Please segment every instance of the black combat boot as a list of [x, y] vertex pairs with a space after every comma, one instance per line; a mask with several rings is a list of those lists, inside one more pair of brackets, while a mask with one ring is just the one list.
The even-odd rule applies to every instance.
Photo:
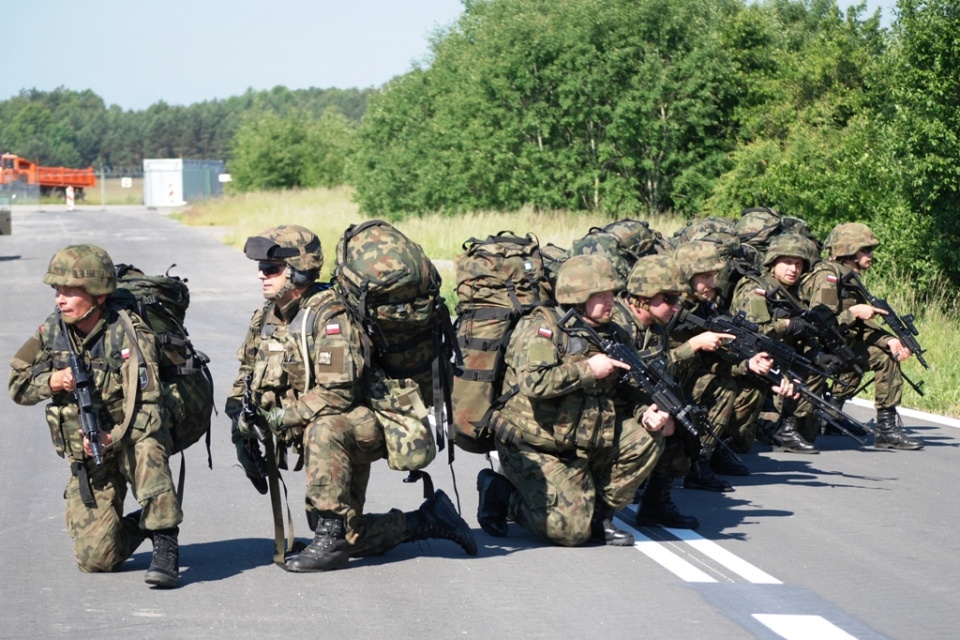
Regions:
[[495, 537], [505, 537], [509, 531], [507, 522], [510, 497], [515, 490], [513, 486], [507, 478], [486, 468], [480, 471], [477, 478], [477, 489], [479, 493], [477, 520], [484, 532]]
[[442, 490], [437, 490], [434, 496], [423, 503], [417, 511], [405, 513], [407, 530], [405, 541], [413, 541], [429, 539], [444, 539], [456, 542], [469, 556], [477, 556], [478, 548], [472, 531], [469, 526], [460, 516], [446, 494]]
[[670, 495], [674, 479], [668, 475], [660, 473], [655, 473], [649, 476], [641, 491], [640, 501], [635, 522], [637, 526], [661, 526], [688, 529], [695, 529], [700, 525], [697, 517], [682, 515]]
[[604, 504], [597, 504], [591, 522], [591, 542], [613, 546], [634, 546], [634, 536], [630, 533], [617, 528], [614, 522], [615, 510]]
[[346, 567], [349, 561], [349, 546], [346, 540], [344, 523], [341, 517], [327, 513], [321, 515], [315, 533], [314, 540], [297, 555], [292, 557], [286, 561], [286, 570], [293, 572], [319, 572], [335, 570]]
[[876, 436], [874, 445], [876, 448], [906, 450], [922, 450], [924, 446], [921, 441], [907, 437], [898, 423], [898, 416], [895, 408], [877, 409], [877, 426], [878, 432]]
[[728, 446], [718, 445], [715, 449], [710, 461], [711, 466], [715, 474], [735, 476], [748, 476], [750, 473], [748, 467], [734, 454], [729, 450]]
[[816, 446], [808, 442], [798, 433], [797, 428], [798, 418], [792, 414], [783, 419], [780, 427], [773, 437], [773, 443], [772, 447], [773, 451], [806, 454], [818, 454], [819, 450]]
[[714, 446], [703, 445], [697, 459], [692, 461], [690, 469], [683, 482], [685, 488], [719, 492], [730, 492], [735, 489], [728, 483], [718, 477], [711, 466], [711, 461], [714, 451]]
[[178, 585], [179, 571], [179, 555], [178, 534], [180, 530], [176, 527], [151, 532], [154, 548], [151, 562], [145, 575], [145, 583], [162, 588], [174, 588]]

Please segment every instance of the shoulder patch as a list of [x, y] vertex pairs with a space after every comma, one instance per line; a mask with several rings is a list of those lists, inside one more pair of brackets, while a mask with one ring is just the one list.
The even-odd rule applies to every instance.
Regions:
[[329, 336], [334, 335], [340, 335], [341, 331], [340, 324], [337, 322], [332, 322], [325, 325], [325, 334]]
[[549, 328], [544, 326], [540, 326], [538, 330], [538, 335], [542, 337], [549, 338], [553, 338], [553, 331]]
[[835, 275], [831, 274], [826, 277], [828, 282], [832, 284], [836, 284], [838, 282], [838, 278]]
[[762, 288], [755, 288], [754, 291], [755, 294], [761, 296], [765, 297], [766, 295], [766, 290]]

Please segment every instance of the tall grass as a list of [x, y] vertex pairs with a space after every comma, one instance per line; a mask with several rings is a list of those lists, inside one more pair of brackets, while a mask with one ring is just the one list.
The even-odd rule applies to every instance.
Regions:
[[[347, 226], [369, 219], [360, 214], [349, 187], [246, 194], [208, 201], [194, 206], [177, 215], [187, 225], [223, 227], [223, 242], [239, 249], [248, 237], [278, 224], [297, 224], [309, 228], [319, 236], [324, 249], [325, 261], [322, 278], [330, 278], [336, 245]], [[954, 355], [954, 340], [960, 329], [960, 306], [954, 297], [955, 291], [945, 281], [932, 300], [921, 300], [905, 280], [896, 278], [886, 282], [866, 280], [875, 295], [885, 297], [900, 314], [915, 313], [920, 340], [931, 368], [925, 371], [913, 357], [905, 363], [903, 370], [914, 381], [925, 380], [922, 398], [905, 384], [903, 405], [960, 418], [960, 362]], [[526, 209], [515, 213], [480, 212], [454, 217], [432, 214], [407, 219], [395, 224], [401, 231], [420, 244], [436, 264], [444, 283], [442, 293], [449, 303], [455, 302], [453, 261], [462, 250], [463, 243], [473, 237], [481, 238], [508, 229], [519, 234], [533, 233], [543, 245], [550, 243], [566, 248], [593, 226], [601, 226], [611, 220], [601, 215]], [[648, 219], [652, 227], [668, 237], [683, 225], [683, 220], [671, 217]], [[872, 386], [859, 395], [872, 400]]]

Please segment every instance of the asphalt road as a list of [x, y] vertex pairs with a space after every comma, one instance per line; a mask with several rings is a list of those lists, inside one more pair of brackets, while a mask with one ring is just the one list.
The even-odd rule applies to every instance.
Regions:
[[[19, 407], [2, 393], [0, 415], [0, 638], [398, 638], [903, 638], [955, 638], [956, 595], [960, 590], [960, 556], [956, 533], [960, 510], [957, 490], [957, 427], [913, 416], [906, 423], [927, 445], [922, 452], [858, 451], [852, 441], [835, 435], [817, 440], [825, 451], [817, 457], [772, 453], [763, 447], [744, 458], [754, 475], [736, 480], [736, 492], [721, 495], [675, 489], [675, 501], [703, 522], [697, 533], [651, 528], [639, 529], [635, 548], [588, 547], [569, 549], [547, 546], [513, 526], [506, 539], [489, 538], [476, 525], [475, 473], [486, 463], [481, 457], [459, 452], [454, 467], [461, 506], [480, 543], [480, 557], [469, 558], [451, 541], [405, 544], [382, 557], [351, 561], [348, 569], [326, 574], [289, 574], [272, 565], [272, 522], [268, 500], [254, 491], [235, 462], [226, 416], [215, 417], [212, 470], [207, 469], [201, 445], [189, 450], [184, 522], [181, 528], [181, 588], [169, 591], [150, 589], [142, 580], [151, 555], [149, 542], [116, 574], [83, 574], [76, 569], [64, 523], [62, 493], [69, 469], [53, 452], [41, 407]], [[40, 282], [51, 254], [66, 244], [91, 241], [106, 248], [115, 259], [156, 274], [177, 263], [173, 273], [189, 278], [193, 301], [186, 320], [195, 344], [211, 357], [219, 408], [236, 371], [235, 352], [260, 297], [253, 265], [236, 249], [221, 244], [217, 229], [186, 228], [159, 212], [140, 208], [80, 209], [71, 213], [50, 205], [43, 210], [14, 209], [13, 235], [0, 237], [0, 272], [5, 296], [0, 311], [0, 354], [6, 362], [53, 308], [52, 292]], [[406, 484], [383, 463], [375, 467], [367, 500], [370, 512], [417, 508], [421, 486]], [[299, 539], [309, 538], [302, 507], [303, 474], [287, 472], [289, 503]], [[436, 484], [457, 500], [450, 469], [442, 453], [429, 469]], [[873, 411], [853, 408], [863, 420]]]

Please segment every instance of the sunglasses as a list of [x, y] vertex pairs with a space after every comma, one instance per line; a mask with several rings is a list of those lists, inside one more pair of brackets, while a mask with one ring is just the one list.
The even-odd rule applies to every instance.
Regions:
[[283, 271], [285, 264], [265, 261], [258, 261], [258, 271], [262, 273], [265, 276], [273, 276]]
[[663, 293], [665, 294], [661, 294], [664, 302], [666, 305], [671, 306], [678, 304], [682, 296], [675, 294], [667, 294]]

